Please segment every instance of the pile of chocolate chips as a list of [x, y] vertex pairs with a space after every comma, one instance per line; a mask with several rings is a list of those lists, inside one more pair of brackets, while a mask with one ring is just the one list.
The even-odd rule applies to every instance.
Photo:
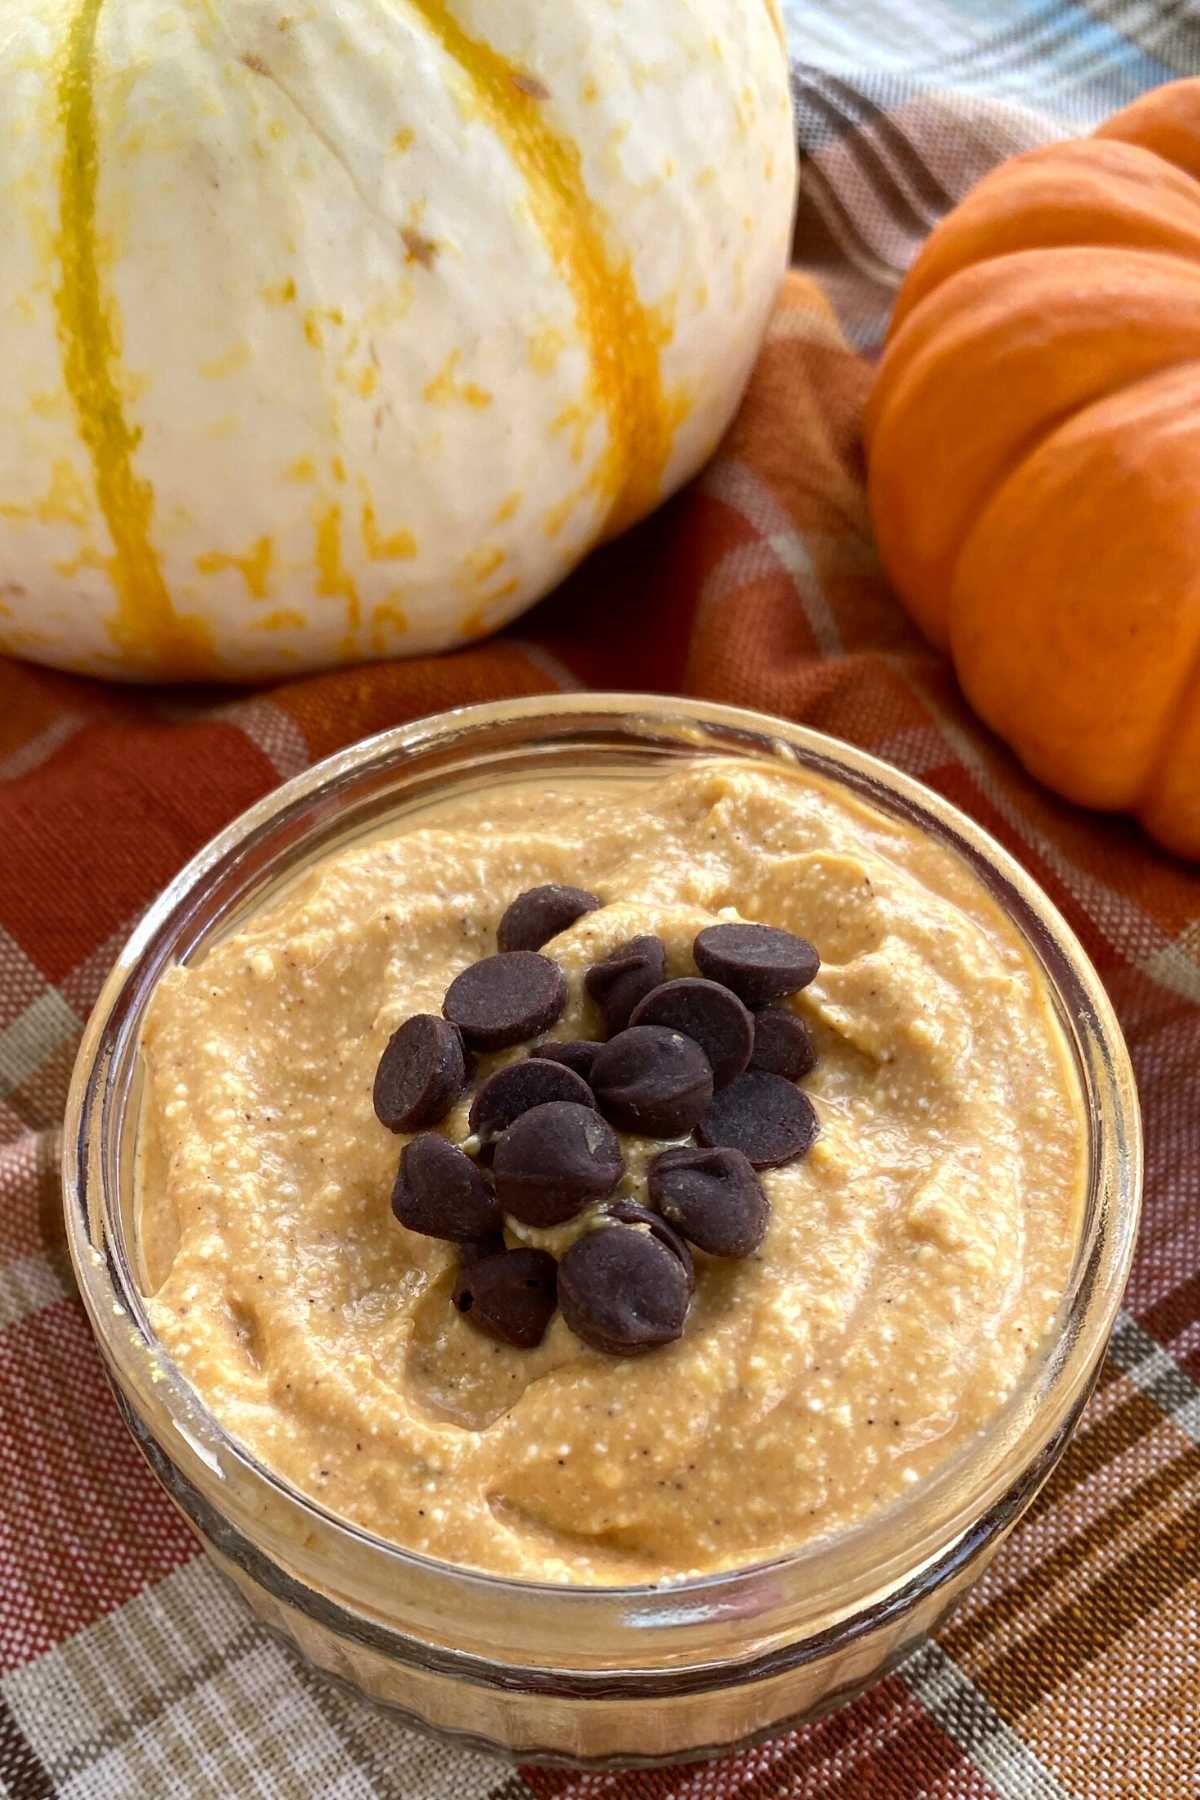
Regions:
[[[374, 1110], [385, 1127], [413, 1135], [402, 1154], [391, 1205], [402, 1226], [458, 1244], [461, 1258], [453, 1303], [478, 1328], [520, 1348], [538, 1345], [557, 1307], [582, 1341], [612, 1355], [636, 1354], [681, 1336], [697, 1280], [691, 1246], [715, 1257], [749, 1257], [763, 1240], [771, 1210], [757, 1172], [803, 1157], [819, 1129], [812, 1103], [794, 1084], [816, 1064], [813, 1042], [804, 1021], [772, 1003], [807, 986], [820, 966], [814, 946], [789, 932], [758, 924], [717, 924], [699, 932], [692, 948], [698, 975], [667, 981], [665, 947], [657, 937], [634, 937], [587, 971], [584, 986], [604, 1021], [605, 1041], [543, 1041], [478, 1084], [468, 1114], [475, 1156], [432, 1131], [473, 1079], [475, 1056], [531, 1041], [555, 1025], [567, 1002], [567, 980], [541, 946], [602, 902], [579, 889], [550, 884], [524, 892], [506, 910], [497, 929], [498, 952], [463, 970], [446, 992], [442, 1016], [415, 1015], [398, 1028], [383, 1053], [374, 1084]], [[648, 1166], [646, 1204], [610, 1199], [625, 1167], [615, 1128], [661, 1140], [693, 1136], [694, 1142], [661, 1151]], [[535, 1227], [555, 1227], [602, 1201], [608, 1203], [560, 1260], [541, 1249], [505, 1247], [504, 1217]]]

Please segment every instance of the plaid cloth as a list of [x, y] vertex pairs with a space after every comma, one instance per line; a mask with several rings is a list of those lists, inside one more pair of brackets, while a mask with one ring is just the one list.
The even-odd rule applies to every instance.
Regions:
[[[935, 218], [999, 156], [1093, 121], [1149, 84], [1200, 68], [1200, 22], [1190, 0], [859, 0], [829, 10], [802, 0], [789, 7], [803, 160], [796, 260], [740, 418], [703, 479], [497, 641], [444, 658], [337, 673], [255, 694], [132, 693], [0, 662], [0, 1790], [19, 1799], [119, 1800], [178, 1794], [527, 1800], [605, 1792], [648, 1800], [944, 1796], [944, 1800], [1184, 1800], [1200, 1791], [1200, 1229], [1200, 878], [1153, 850], [1132, 825], [1086, 817], [1039, 791], [968, 714], [945, 665], [916, 638], [879, 578], [865, 513], [857, 429], [870, 365], [899, 275]], [[64, 1264], [56, 1137], [75, 1041], [111, 957], [154, 892], [209, 835], [262, 792], [348, 740], [451, 703], [583, 685], [662, 690], [761, 705], [864, 744], [932, 784], [978, 818], [1030, 867], [1074, 924], [1109, 984], [1138, 1064], [1150, 1144], [1147, 1213], [1137, 1265], [1101, 1388], [1049, 1490], [940, 1638], [848, 1710], [709, 1769], [602, 1778], [520, 1771], [422, 1741], [323, 1683], [267, 1637], [209, 1570], [119, 1425]]]

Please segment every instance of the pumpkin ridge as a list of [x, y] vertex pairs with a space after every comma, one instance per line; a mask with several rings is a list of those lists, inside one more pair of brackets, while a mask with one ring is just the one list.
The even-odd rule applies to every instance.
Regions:
[[1200, 136], [1195, 127], [1195, 104], [1199, 90], [1195, 77], [1186, 77], [1147, 91], [1099, 126], [1093, 135], [1097, 140], [1112, 140], [1146, 149], [1172, 168], [1194, 179], [1200, 179]]
[[[1027, 153], [991, 172], [939, 223], [909, 271], [888, 324], [886, 340], [890, 344], [922, 304], [967, 270], [986, 267], [1010, 256], [1069, 251], [1107, 254], [1110, 250], [1174, 258], [1200, 268], [1200, 248], [1190, 251], [1168, 243], [1139, 242], [1127, 238], [1080, 240], [1013, 242], [1000, 249], [984, 249], [976, 242], [962, 262], [941, 271], [930, 286], [922, 283], [933, 250], [943, 248], [945, 227], [971, 216], [979, 201], [990, 201], [1010, 183], [1014, 171], [1054, 175], [1057, 171], [1050, 153], [1079, 148], [1073, 140]], [[1175, 180], [1184, 179], [1176, 166], [1143, 146], [1112, 139], [1106, 144], [1122, 151], [1131, 151], [1157, 162], [1172, 179], [1168, 191], [1173, 201], [1195, 213], [1200, 234], [1200, 196], [1184, 194]], [[1147, 172], [1131, 166], [1120, 171], [1122, 181], [1134, 190], [1145, 188], [1147, 196], [1153, 194], [1153, 183]], [[1036, 192], [1025, 197], [1028, 209], [1036, 214]], [[1085, 147], [1091, 140], [1079, 140]]]
[[1132, 380], [1118, 375], [1109, 386], [1092, 393], [1084, 403], [1066, 406], [1044, 420], [1019, 443], [1014, 452], [1000, 467], [996, 478], [974, 512], [969, 515], [960, 539], [953, 546], [946, 564], [947, 631], [949, 639], [953, 638], [954, 594], [958, 574], [978, 528], [992, 504], [1022, 467], [1068, 424], [1084, 418], [1093, 407], [1102, 405], [1119, 393], [1133, 393], [1142, 385], [1160, 378], [1165, 371], [1186, 367], [1191, 358], [1167, 363]]
[[1127, 139], [1116, 136], [1101, 137], [1097, 133], [1097, 141], [1118, 144], [1128, 149], [1138, 150], [1148, 157], [1152, 157], [1171, 178], [1181, 176], [1195, 180], [1200, 179], [1190, 175], [1185, 165], [1151, 145], [1134, 139]]
[[[1098, 133], [1093, 139], [1080, 140], [1083, 144], [1100, 145], [1109, 144], [1151, 159], [1157, 167], [1154, 171], [1147, 171], [1146, 186], [1151, 189], [1154, 181], [1161, 183], [1167, 191], [1183, 197], [1179, 182], [1195, 184], [1195, 180], [1184, 167], [1150, 145], [1134, 139], [1126, 139], [1116, 136], [1103, 136]], [[1141, 182], [1141, 173], [1130, 169], [1131, 177]], [[1200, 196], [1193, 195], [1196, 205], [1200, 207]]]
[[953, 591], [958, 572], [976, 534], [985, 522], [986, 516], [1014, 476], [1055, 436], [1067, 426], [1086, 419], [1092, 409], [1101, 408], [1117, 395], [1134, 395], [1143, 387], [1161, 381], [1164, 376], [1194, 366], [1200, 382], [1200, 357], [1184, 357], [1145, 371], [1132, 380], [1123, 375], [1114, 379], [1111, 384], [1092, 393], [1085, 402], [1062, 408], [1023, 439], [1016, 454], [1006, 460], [999, 476], [971, 515], [969, 524], [953, 553], [947, 586], [949, 623], [952, 631], [953, 615]]
[[545, 96], [529, 90], [528, 76], [484, 40], [472, 37], [442, 0], [405, 0], [469, 80], [490, 126], [503, 141], [526, 182], [531, 208], [548, 250], [572, 292], [580, 333], [589, 347], [593, 392], [608, 421], [608, 444], [590, 481], [609, 502], [608, 530], [617, 531], [654, 505], [672, 445], [676, 418], [663, 392], [659, 350], [668, 333], [640, 301], [628, 255], [614, 255], [606, 241], [607, 224], [585, 186], [580, 149], [573, 139], [554, 130], [544, 117]]
[[112, 542], [111, 575], [118, 605], [107, 629], [121, 655], [135, 666], [186, 677], [212, 674], [217, 664], [208, 628], [176, 614], [150, 534], [154, 502], [153, 487], [135, 473], [133, 455], [141, 434], [126, 419], [117, 383], [118, 335], [103, 289], [97, 245], [96, 218], [99, 164], [93, 79], [95, 43], [103, 0], [81, 0], [66, 29], [64, 55], [56, 89], [57, 113], [63, 134], [57, 247], [60, 277], [54, 296], [64, 381], [74, 407], [79, 433], [91, 461], [96, 497]]
[[946, 593], [949, 651], [963, 689], [978, 714], [1007, 741], [1026, 770], [1075, 803], [1107, 810], [1130, 811], [1144, 818], [1154, 805], [1170, 777], [1170, 757], [1178, 752], [1176, 739], [1189, 715], [1189, 702], [1200, 687], [1200, 634], [1189, 655], [1189, 666], [1178, 688], [1163, 708], [1139, 779], [1129, 782], [1119, 795], [1105, 799], [1085, 790], [1059, 766], [1051, 773], [1044, 747], [1035, 737], [1014, 730], [1012, 721], [991, 709], [969, 676], [961, 635], [956, 642], [955, 629], [963, 607], [956, 603], [959, 571], [979, 539], [993, 529], [992, 514], [1003, 505], [1008, 486], [1056, 435], [1071, 432], [1085, 436], [1090, 414], [1101, 412], [1115, 400], [1138, 396], [1145, 390], [1158, 390], [1191, 370], [1200, 389], [1200, 357], [1190, 357], [1145, 373], [1135, 380], [1119, 382], [1082, 405], [1060, 415], [1053, 428], [1039, 434], [979, 508], [959, 550], [952, 584]]
[[[879, 441], [897, 431], [891, 410], [900, 404], [902, 414], [911, 407], [905, 385], [932, 341], [975, 304], [974, 292], [985, 269], [994, 274], [1006, 260], [1031, 266], [1048, 258], [1087, 258], [1087, 246], [1058, 245], [1028, 250], [1014, 250], [970, 264], [951, 273], [916, 304], [886, 348], [864, 416], [864, 434], [869, 456], [868, 490], [877, 541], [886, 537], [884, 504], [881, 490], [890, 461], [877, 453]], [[1064, 425], [1120, 391], [1132, 391], [1141, 383], [1194, 360], [1189, 354], [1164, 354], [1161, 361], [1134, 374], [1115, 367], [1105, 385], [1039, 418], [1029, 431], [1014, 442], [971, 508], [964, 510], [961, 526], [937, 566], [942, 576], [936, 590], [943, 600], [941, 631], [929, 620], [922, 620], [927, 634], [946, 649], [952, 633], [953, 595], [958, 572], [977, 525], [987, 508], [1025, 461]], [[1124, 248], [1117, 254], [1130, 260], [1133, 272], [1148, 259], [1158, 263], [1171, 252]], [[931, 340], [919, 324], [926, 309], [937, 319], [937, 330]], [[1200, 281], [1200, 263], [1185, 257], [1172, 257], [1183, 264], [1194, 281]], [[952, 292], [957, 284], [964, 290], [960, 298]]]
[[[1169, 249], [1122, 246], [1054, 245], [1004, 251], [998, 255], [981, 257], [954, 271], [922, 297], [904, 317], [886, 343], [864, 416], [864, 429], [869, 449], [892, 402], [892, 390], [915, 357], [910, 345], [915, 339], [922, 349], [927, 339], [917, 329], [924, 313], [939, 305], [946, 309], [948, 293], [957, 310], [959, 303], [951, 291], [957, 285], [977, 284], [984, 271], [995, 273], [1006, 263], [1019, 261], [1028, 266], [1047, 258], [1064, 265], [1071, 259], [1079, 263], [1098, 256], [1110, 264], [1119, 260], [1129, 265], [1128, 272], [1135, 274], [1144, 267], [1165, 264], [1182, 267], [1193, 281], [1200, 280], [1200, 260]], [[898, 377], [892, 373], [898, 365], [903, 373]]]
[[1186, 723], [1193, 714], [1200, 716], [1200, 634], [1176, 694], [1163, 716], [1157, 751], [1131, 805], [1131, 810], [1144, 815], [1153, 811], [1172, 775], [1171, 760], [1178, 752], [1178, 743], [1182, 739]]

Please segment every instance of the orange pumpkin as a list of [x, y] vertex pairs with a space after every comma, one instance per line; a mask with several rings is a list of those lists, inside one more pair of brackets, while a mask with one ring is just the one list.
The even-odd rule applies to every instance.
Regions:
[[1065, 796], [1096, 808], [1132, 810], [1165, 846], [1200, 858], [1200, 79], [1159, 88], [1113, 119], [1092, 139], [1060, 143], [1017, 158], [990, 174], [935, 231], [902, 288], [866, 421], [872, 511], [884, 567], [926, 635], [949, 651], [969, 700], [1037, 776]]

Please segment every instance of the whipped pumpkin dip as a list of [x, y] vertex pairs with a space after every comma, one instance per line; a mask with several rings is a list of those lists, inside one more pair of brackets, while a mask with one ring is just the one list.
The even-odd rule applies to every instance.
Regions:
[[[485, 785], [330, 856], [202, 957], [162, 978], [143, 1032], [147, 1077], [140, 1138], [140, 1256], [153, 1328], [210, 1411], [269, 1468], [331, 1510], [409, 1549], [501, 1574], [584, 1585], [668, 1580], [759, 1561], [868, 1518], [901, 1499], [987, 1427], [1045, 1341], [1072, 1266], [1084, 1188], [1085, 1128], [1076, 1084], [1043, 980], [1014, 927], [948, 848], [788, 765], [712, 759], [649, 776]], [[819, 1059], [802, 1083], [820, 1123], [807, 1155], [761, 1173], [771, 1219], [757, 1252], [738, 1261], [696, 1255], [697, 1287], [682, 1337], [638, 1357], [589, 1349], [557, 1313], [536, 1349], [489, 1338], [450, 1303], [460, 1259], [454, 1245], [402, 1228], [388, 1205], [404, 1141], [375, 1118], [371, 1088], [385, 1045], [411, 1014], [439, 1014], [450, 981], [496, 949], [497, 921], [513, 897], [542, 882], [579, 885], [603, 901], [543, 947], [567, 976], [567, 1003], [549, 1038], [603, 1037], [583, 976], [602, 957], [639, 934], [663, 940], [669, 978], [696, 974], [691, 945], [704, 927], [739, 919], [782, 927], [813, 941], [822, 966], [788, 1005], [811, 1027]], [[620, 1196], [645, 1200], [645, 1166], [664, 1144], [624, 1134]], [[561, 1251], [588, 1220], [544, 1230], [508, 1223], [508, 1241]], [[472, 1149], [466, 1092], [437, 1129]], [[525, 1045], [480, 1057], [476, 1079], [527, 1053]]]

